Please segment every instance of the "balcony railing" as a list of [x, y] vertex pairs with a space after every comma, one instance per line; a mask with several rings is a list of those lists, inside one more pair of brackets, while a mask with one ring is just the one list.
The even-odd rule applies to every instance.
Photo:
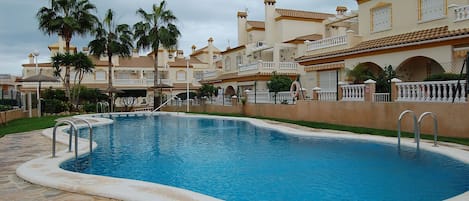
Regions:
[[455, 15], [455, 20], [453, 21], [457, 22], [459, 21], [468, 20], [469, 18], [469, 5], [464, 5], [466, 6], [461, 6], [457, 7], [454, 9]]
[[209, 78], [216, 77], [218, 74], [216, 70], [211, 70], [213, 71], [204, 71], [203, 76], [204, 79]]
[[410, 82], [396, 83], [398, 94], [397, 101], [418, 102], [453, 102], [453, 97], [455, 102], [466, 102], [466, 80], [461, 80], [458, 87], [458, 80], [453, 81], [443, 81], [421, 82]]
[[257, 62], [245, 65], [241, 65], [239, 68], [239, 72], [256, 71], [264, 71], [262, 70], [269, 71], [296, 71], [298, 68], [298, 64], [294, 62], [273, 62], [259, 61]]
[[[152, 79], [115, 79], [114, 78], [113, 83], [115, 86], [133, 86], [146, 87], [153, 86], [154, 82], [154, 80]], [[160, 79], [160, 83], [164, 84], [169, 85], [171, 86], [172, 84], [170, 80], [171, 79]]]
[[341, 36], [338, 36], [327, 38], [320, 40], [309, 42], [306, 43], [307, 47], [307, 51], [311, 51], [325, 48], [342, 45], [347, 44], [347, 36], [345, 35]]
[[364, 101], [365, 99], [364, 92], [365, 94], [365, 85], [363, 84], [358, 84], [354, 85], [347, 85], [341, 86], [343, 95], [342, 96], [342, 101]]

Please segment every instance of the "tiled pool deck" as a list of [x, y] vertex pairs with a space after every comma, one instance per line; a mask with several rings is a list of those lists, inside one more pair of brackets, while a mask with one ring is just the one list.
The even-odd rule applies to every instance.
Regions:
[[[84, 195], [62, 191], [33, 184], [30, 183], [18, 177], [15, 172], [18, 167], [25, 162], [51, 153], [51, 140], [45, 136], [41, 135], [41, 131], [33, 131], [29, 132], [7, 135], [0, 139], [0, 200], [11, 201], [60, 201], [64, 200], [71, 201], [112, 201], [113, 199]], [[64, 149], [65, 145], [61, 145], [58, 149]]]
[[[42, 131], [31, 132], [8, 135], [0, 139], [0, 200], [73, 200], [115, 200], [106, 198], [66, 192], [29, 183], [18, 177], [15, 172], [19, 166], [27, 161], [43, 156], [50, 155], [51, 142], [50, 138], [41, 135]], [[94, 178], [90, 175], [76, 174], [72, 175], [68, 174], [62, 174], [63, 170], [51, 166], [40, 162], [33, 162], [28, 168], [22, 167], [22, 177], [29, 177], [28, 180], [33, 179], [37, 176], [47, 183], [51, 181], [62, 187], [66, 186], [71, 189], [64, 189], [82, 193], [90, 191], [97, 191], [91, 194], [114, 197], [110, 195], [111, 191], [115, 194], [123, 193], [123, 195], [117, 196], [118, 199], [143, 200], [154, 200], [161, 195], [170, 195], [171, 199], [156, 199], [160, 200], [202, 200], [212, 200], [212, 198], [185, 192], [181, 189], [174, 189], [150, 183], [143, 184], [134, 180], [126, 181], [102, 178]], [[316, 129], [271, 121], [265, 121], [250, 119], [249, 121], [256, 122], [257, 125], [268, 127], [277, 127], [287, 132], [304, 133], [302, 134], [310, 135], [312, 131], [317, 136], [330, 136], [335, 134], [344, 138], [353, 138], [357, 139], [379, 141], [387, 143], [396, 139], [378, 136], [362, 135], [352, 134], [345, 132]], [[431, 146], [431, 141], [427, 141], [423, 143], [423, 148], [447, 154], [451, 153], [456, 158], [469, 164], [468, 146], [459, 145], [448, 143], [438, 143], [443, 146], [436, 148]], [[71, 184], [64, 180], [60, 182], [61, 177], [83, 181], [87, 184], [86, 187], [75, 186], [76, 182]], [[469, 191], [451, 199], [452, 200], [467, 200], [469, 197]], [[403, 139], [405, 143], [412, 144], [410, 139]], [[42, 177], [49, 173], [56, 176], [52, 177]], [[65, 149], [64, 144], [56, 150]], [[134, 193], [131, 188], [137, 188]], [[105, 183], [111, 187], [107, 189]], [[89, 186], [94, 186], [91, 190]], [[139, 199], [136, 197], [144, 197]]]

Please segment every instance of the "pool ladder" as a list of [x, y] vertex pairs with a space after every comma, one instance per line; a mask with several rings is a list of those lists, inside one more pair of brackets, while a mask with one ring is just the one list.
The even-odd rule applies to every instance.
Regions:
[[89, 129], [89, 142], [90, 154], [92, 151], [92, 147], [93, 129], [91, 124], [88, 120], [81, 118], [68, 118], [64, 119], [58, 120], [54, 127], [53, 132], [52, 153], [52, 157], [56, 157], [56, 135], [57, 127], [64, 124], [69, 125], [70, 125], [69, 144], [68, 151], [71, 152], [72, 150], [72, 137], [74, 133], [75, 135], [75, 140], [74, 144], [75, 158], [76, 160], [78, 157], [78, 128], [76, 124], [78, 122], [82, 122], [86, 123]]
[[410, 110], [405, 110], [399, 115], [397, 128], [398, 132], [398, 146], [400, 149], [401, 133], [401, 121], [403, 117], [407, 114], [411, 114], [413, 118], [414, 126], [414, 141], [417, 145], [417, 149], [419, 149], [420, 136], [421, 126], [422, 121], [424, 117], [429, 115], [432, 117], [434, 124], [434, 146], [437, 147], [438, 127], [438, 123], [437, 118], [435, 114], [431, 112], [425, 112], [421, 114], [417, 121], [417, 117], [414, 111]]

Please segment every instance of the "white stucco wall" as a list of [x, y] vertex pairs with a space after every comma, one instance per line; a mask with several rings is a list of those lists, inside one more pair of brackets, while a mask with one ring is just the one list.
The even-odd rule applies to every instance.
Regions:
[[277, 21], [277, 31], [271, 34], [276, 34], [277, 42], [283, 42], [294, 39], [298, 37], [313, 34], [324, 34], [325, 28], [324, 30], [324, 26], [322, 23], [314, 22], [303, 21], [283, 20], [279, 20], [281, 21]]

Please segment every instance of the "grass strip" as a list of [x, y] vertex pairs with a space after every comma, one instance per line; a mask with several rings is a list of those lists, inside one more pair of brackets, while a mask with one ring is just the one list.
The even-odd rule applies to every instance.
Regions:
[[0, 138], [8, 134], [25, 132], [53, 127], [56, 123], [55, 120], [59, 118], [65, 117], [67, 116], [46, 116], [44, 117], [24, 118], [11, 121], [6, 124], [2, 125], [0, 125]]

